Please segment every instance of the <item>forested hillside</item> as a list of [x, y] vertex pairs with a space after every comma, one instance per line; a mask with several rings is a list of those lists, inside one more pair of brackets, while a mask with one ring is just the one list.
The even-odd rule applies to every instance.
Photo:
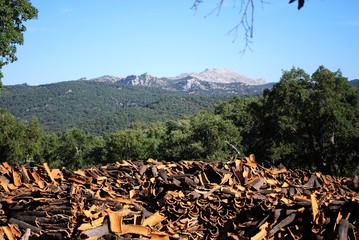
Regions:
[[97, 134], [101, 134], [127, 128], [131, 122], [155, 122], [176, 119], [186, 115], [192, 115], [204, 109], [211, 107], [218, 98], [199, 96], [167, 91], [156, 88], [138, 87], [140, 86], [116, 86], [105, 82], [85, 81], [69, 81], [54, 84], [35, 86], [21, 85], [9, 86], [5, 86], [3, 91], [0, 95], [0, 106], [11, 112], [16, 118], [25, 122], [29, 122], [32, 117], [36, 117], [46, 132], [64, 132], [67, 128], [76, 127], [88, 132]]
[[[284, 71], [280, 81], [272, 90], [265, 91], [262, 96], [248, 98], [238, 97], [216, 104], [214, 108], [203, 111], [195, 115], [153, 124], [133, 124], [128, 128], [97, 136], [86, 132], [78, 128], [70, 128], [60, 134], [45, 134], [35, 117], [26, 123], [16, 119], [12, 114], [3, 109], [0, 115], [0, 158], [13, 164], [32, 161], [36, 163], [47, 162], [53, 167], [64, 166], [75, 169], [92, 165], [112, 163], [124, 159], [146, 159], [151, 158], [169, 161], [185, 159], [220, 160], [228, 159], [232, 156], [242, 156], [254, 153], [258, 162], [268, 165], [278, 165], [282, 163], [289, 167], [320, 171], [331, 175], [351, 175], [359, 173], [359, 154], [358, 150], [359, 134], [359, 87], [351, 86], [340, 71], [332, 72], [322, 66], [310, 76], [301, 69], [294, 68], [288, 71]], [[150, 104], [139, 106], [148, 109], [162, 109], [165, 113], [173, 109], [153, 100]], [[70, 98], [76, 89], [63, 88], [59, 98]], [[124, 105], [132, 103], [129, 96], [127, 102], [121, 101]], [[173, 98], [172, 102], [181, 102], [181, 98]], [[99, 128], [107, 125], [97, 122]], [[82, 125], [89, 125], [90, 119]], [[33, 88], [22, 86], [29, 91]], [[139, 107], [138, 114], [143, 114]], [[139, 105], [145, 103], [135, 102]]]

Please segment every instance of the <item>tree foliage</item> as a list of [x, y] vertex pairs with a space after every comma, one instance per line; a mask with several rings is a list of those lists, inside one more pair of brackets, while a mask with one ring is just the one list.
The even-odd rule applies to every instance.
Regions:
[[191, 139], [193, 143], [199, 148], [197, 149], [193, 149], [197, 154], [196, 158], [198, 159], [219, 160], [229, 158], [227, 157], [236, 155], [236, 150], [230, 147], [240, 145], [242, 139], [238, 130], [232, 121], [224, 119], [219, 115], [217, 115], [210, 111], [205, 111], [194, 116], [191, 123], [192, 129], [192, 134]]
[[307, 112], [307, 125], [308, 129], [312, 135], [311, 139], [310, 137], [312, 150], [318, 157], [316, 163], [318, 170], [329, 169], [331, 173], [338, 173], [343, 174], [357, 163], [359, 155], [357, 147], [359, 138], [359, 124], [358, 120], [359, 116], [359, 94], [358, 87], [353, 87], [349, 86], [347, 79], [343, 77], [341, 71], [332, 72], [322, 66], [312, 75], [313, 85], [313, 89], [308, 102], [316, 111]]
[[280, 82], [270, 91], [263, 95], [263, 118], [260, 128], [260, 134], [264, 139], [257, 144], [262, 159], [268, 159], [273, 164], [284, 163], [290, 166], [308, 168], [334, 174], [345, 174], [357, 165], [358, 156], [357, 144], [359, 135], [358, 114], [359, 95], [358, 88], [350, 86], [347, 79], [343, 77], [340, 71], [332, 72], [322, 66], [310, 77], [301, 69], [293, 69], [284, 72]]
[[[239, 154], [248, 156], [250, 154], [257, 151], [254, 148], [255, 143], [257, 142], [260, 137], [257, 126], [258, 126], [260, 120], [260, 116], [261, 102], [259, 97], [235, 97], [230, 100], [218, 103], [215, 107], [214, 113], [221, 116], [223, 119], [231, 121], [237, 129], [242, 139], [241, 144], [237, 146], [237, 150], [241, 149], [243, 151]], [[238, 141], [237, 145], [240, 143]]]
[[[292, 70], [283, 72], [280, 82], [270, 91], [265, 92], [263, 98], [263, 105], [260, 125], [258, 127], [262, 140], [257, 148], [263, 153], [263, 157], [269, 158], [273, 164], [288, 159], [298, 159], [300, 157], [295, 155], [304, 147], [297, 137], [303, 130], [305, 126], [303, 125], [302, 118], [303, 109], [307, 107], [305, 102], [308, 97], [309, 75], [305, 73], [302, 69], [297, 69], [293, 68]], [[285, 154], [286, 159], [281, 160]]]
[[33, 116], [37, 117], [46, 132], [64, 132], [68, 129], [73, 127], [80, 128], [81, 130], [99, 135], [106, 133], [110, 133], [127, 128], [134, 122], [161, 122], [172, 119], [178, 119], [185, 115], [193, 115], [198, 112], [212, 106], [217, 101], [217, 97], [191, 95], [179, 92], [166, 91], [161, 89], [135, 86], [128, 86], [112, 84], [104, 82], [88, 81], [69, 81], [65, 82], [36, 86], [29, 86], [24, 84], [11, 86], [6, 86], [0, 96], [0, 106], [6, 107], [14, 116], [23, 121], [30, 121]]
[[196, 159], [214, 160], [223, 159], [235, 155], [235, 151], [231, 148], [230, 144], [236, 145], [240, 143], [241, 139], [239, 132], [232, 122], [224, 119], [219, 115], [217, 115], [210, 111], [204, 111], [190, 118], [186, 118], [176, 121], [167, 122], [164, 136], [160, 145], [162, 152], [161, 156], [167, 160]]
[[88, 134], [77, 128], [73, 128], [58, 136], [58, 143], [55, 152], [54, 159], [51, 160], [55, 166], [67, 166], [68, 168], [75, 169], [81, 168], [93, 165], [97, 163], [99, 159], [97, 159], [98, 148], [103, 145], [102, 139], [94, 135]]
[[42, 142], [44, 134], [37, 120], [33, 119], [27, 125], [20, 121], [16, 120], [16, 118], [6, 110], [0, 110], [0, 159], [3, 161], [7, 161], [10, 163], [24, 163], [34, 161], [39, 161], [42, 155]]
[[105, 136], [105, 157], [106, 161], [114, 162], [119, 161], [125, 159], [131, 160], [153, 158], [159, 158], [158, 150], [158, 146], [163, 133], [163, 129], [161, 125], [157, 125], [147, 126], [140, 124], [134, 124], [128, 129], [121, 131], [116, 132]]
[[23, 34], [26, 30], [24, 23], [28, 20], [36, 18], [38, 13], [37, 9], [30, 4], [32, 3], [28, 0], [0, 0], [0, 82], [3, 76], [1, 72], [2, 67], [7, 64], [13, 62], [17, 60], [16, 53], [16, 45], [23, 44], [24, 40]]

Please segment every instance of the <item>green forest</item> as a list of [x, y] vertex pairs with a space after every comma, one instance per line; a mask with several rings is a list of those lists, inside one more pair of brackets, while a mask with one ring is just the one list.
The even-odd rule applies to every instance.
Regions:
[[128, 127], [131, 123], [140, 121], [145, 123], [154, 122], [162, 122], [168, 120], [177, 119], [183, 116], [192, 115], [200, 111], [211, 107], [219, 99], [209, 96], [190, 95], [186, 93], [169, 91], [148, 87], [119, 85], [103, 82], [77, 80], [37, 86], [21, 85], [5, 86], [0, 96], [0, 104], [10, 112], [19, 120], [28, 123], [32, 117], [36, 117], [46, 133], [55, 133], [64, 132], [68, 129], [74, 127], [79, 128], [86, 132], [98, 135], [124, 129]]
[[111, 163], [125, 159], [146, 159], [151, 158], [168, 161], [176, 161], [184, 159], [197, 159], [209, 161], [226, 161], [233, 157], [242, 157], [254, 153], [256, 160], [266, 166], [283, 164], [288, 167], [321, 171], [326, 174], [351, 176], [359, 173], [359, 155], [358, 151], [359, 135], [359, 88], [351, 85], [340, 71], [332, 72], [321, 65], [311, 76], [298, 67], [283, 72], [281, 79], [272, 89], [267, 89], [261, 96], [245, 97], [234, 97], [228, 100], [224, 100], [194, 115], [166, 121], [150, 123], [133, 123], [121, 130], [110, 131], [100, 135], [78, 128], [69, 128], [65, 131], [56, 133], [45, 132], [38, 119], [34, 118], [26, 122], [16, 119], [6, 108], [0, 111], [0, 159], [11, 164], [36, 164], [46, 162], [53, 167], [65, 166], [71, 169], [83, 168], [94, 165]]

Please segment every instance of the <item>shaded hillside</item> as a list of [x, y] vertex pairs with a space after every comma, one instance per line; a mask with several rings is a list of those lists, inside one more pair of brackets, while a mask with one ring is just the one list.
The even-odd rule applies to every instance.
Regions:
[[132, 122], [140, 121], [147, 122], [161, 121], [178, 118], [184, 115], [191, 115], [212, 106], [217, 99], [210, 97], [197, 96], [167, 91], [156, 88], [150, 88], [135, 86], [121, 86], [110, 84], [105, 82], [87, 81], [70, 81], [53, 84], [36, 86], [21, 85], [9, 86], [5, 86], [3, 91], [0, 95], [0, 106], [7, 109], [17, 118], [26, 122], [30, 120], [33, 116], [37, 117], [46, 131], [51, 132], [59, 132], [71, 127], [76, 127], [96, 133], [101, 133], [125, 128]]

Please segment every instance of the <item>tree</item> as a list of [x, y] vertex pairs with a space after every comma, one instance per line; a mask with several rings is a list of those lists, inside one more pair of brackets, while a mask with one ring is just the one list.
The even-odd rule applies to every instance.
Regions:
[[160, 148], [163, 152], [162, 156], [166, 160], [196, 159], [211, 160], [225, 159], [227, 157], [236, 155], [236, 151], [230, 146], [240, 146], [241, 138], [238, 130], [230, 120], [226, 120], [210, 111], [204, 111], [190, 118], [186, 118], [175, 121], [166, 122], [166, 130]]
[[38, 163], [41, 162], [43, 151], [44, 142], [45, 135], [42, 129], [41, 128], [39, 121], [35, 118], [33, 117], [27, 125], [25, 129], [25, 133], [23, 142], [26, 159], [28, 161], [33, 161]]
[[47, 162], [52, 167], [58, 167], [61, 165], [60, 164], [58, 160], [59, 158], [57, 153], [58, 153], [57, 149], [59, 148], [59, 137], [55, 134], [51, 133], [53, 134], [45, 134], [44, 137], [42, 146], [43, 150], [40, 161], [40, 163]]
[[25, 137], [25, 126], [22, 122], [18, 122], [12, 114], [5, 110], [1, 109], [0, 112], [0, 157], [1, 161], [6, 161], [12, 164], [20, 163], [21, 164], [25, 163], [26, 155], [24, 150], [23, 141]]
[[113, 162], [120, 161], [126, 159], [131, 160], [140, 159], [144, 160], [148, 158], [159, 158], [159, 146], [164, 129], [163, 125], [157, 124], [146, 125], [139, 123], [134, 123], [127, 129], [122, 131], [118, 131], [104, 137], [105, 142], [104, 151], [104, 158], [107, 162]]
[[0, 112], [0, 159], [3, 161], [7, 161], [12, 164], [23, 164], [31, 162], [37, 163], [42, 162], [44, 153], [45, 135], [40, 126], [39, 122], [36, 118], [32, 118], [28, 124], [16, 120], [16, 119], [12, 114], [7, 111], [2, 109]]
[[161, 155], [163, 159], [168, 160], [174, 160], [178, 161], [182, 159], [189, 159], [194, 158], [192, 153], [190, 149], [190, 137], [192, 132], [190, 118], [183, 118], [176, 121], [175, 120], [166, 122], [165, 131], [164, 135], [159, 148], [160, 148], [162, 152]]
[[356, 146], [359, 138], [359, 93], [358, 88], [350, 86], [346, 78], [342, 77], [340, 71], [332, 72], [322, 66], [310, 77], [301, 69], [293, 69], [284, 72], [280, 81], [273, 89], [264, 93], [262, 115], [262, 122], [259, 129], [261, 138], [257, 145], [259, 158], [268, 160], [272, 164], [285, 163], [286, 166], [307, 168], [324, 172], [329, 174], [350, 175], [358, 165], [359, 154]]
[[107, 153], [106, 158], [108, 162], [114, 162], [123, 160], [127, 159], [128, 160], [133, 160], [142, 158], [146, 158], [145, 154], [147, 146], [146, 145], [146, 137], [142, 131], [131, 129], [127, 129], [129, 130], [119, 131], [114, 133], [108, 136], [105, 140], [105, 148]]
[[347, 78], [343, 77], [341, 71], [332, 72], [321, 65], [316, 72], [312, 75], [313, 87], [308, 102], [308, 106], [316, 111], [304, 111], [306, 126], [310, 137], [309, 146], [313, 154], [310, 156], [318, 158], [312, 160], [316, 165], [317, 169], [334, 174], [346, 175], [352, 174], [354, 169], [359, 166], [359, 153], [358, 149], [359, 135], [359, 88], [350, 86], [348, 82]]
[[93, 165], [97, 163], [97, 154], [98, 147], [103, 145], [102, 139], [93, 135], [88, 134], [77, 128], [73, 128], [68, 130], [63, 134], [59, 137], [56, 150], [54, 155], [56, 158], [52, 160], [51, 166], [65, 166], [71, 169], [75, 169], [82, 168]]
[[215, 114], [220, 115], [223, 119], [231, 121], [237, 128], [242, 139], [241, 144], [241, 148], [244, 152], [240, 154], [247, 156], [258, 151], [255, 148], [255, 143], [259, 140], [260, 136], [258, 132], [258, 125], [260, 122], [261, 115], [260, 114], [262, 106], [261, 105], [260, 97], [249, 97], [251, 98], [237, 96], [227, 101], [220, 103], [216, 105], [214, 110]]
[[191, 142], [192, 146], [197, 146], [199, 149], [193, 148], [192, 152], [196, 152], [199, 159], [212, 160], [223, 160], [231, 156], [237, 155], [237, 152], [230, 146], [235, 146], [242, 150], [240, 146], [242, 138], [241, 139], [240, 133], [234, 124], [229, 120], [223, 119], [220, 115], [216, 115], [210, 111], [205, 111], [198, 114], [193, 117], [191, 122], [192, 130]]
[[269, 158], [272, 164], [277, 164], [280, 162], [285, 161], [287, 166], [300, 167], [307, 167], [307, 162], [301, 163], [293, 160], [302, 158], [297, 154], [304, 154], [300, 150], [305, 142], [303, 139], [304, 136], [298, 138], [298, 136], [303, 130], [302, 113], [305, 106], [305, 102], [308, 97], [308, 87], [310, 86], [309, 75], [307, 74], [301, 69], [292, 68], [290, 71], [284, 71], [279, 83], [274, 86], [272, 90], [264, 92], [262, 114], [262, 122], [259, 130], [262, 138], [260, 143], [257, 149], [261, 158]]
[[23, 34], [26, 30], [24, 22], [31, 19], [37, 18], [38, 10], [32, 6], [29, 0], [0, 0], [0, 90], [2, 86], [1, 80], [3, 76], [1, 70], [4, 65], [11, 63], [17, 60], [16, 53], [16, 45], [24, 43], [24, 39]]

